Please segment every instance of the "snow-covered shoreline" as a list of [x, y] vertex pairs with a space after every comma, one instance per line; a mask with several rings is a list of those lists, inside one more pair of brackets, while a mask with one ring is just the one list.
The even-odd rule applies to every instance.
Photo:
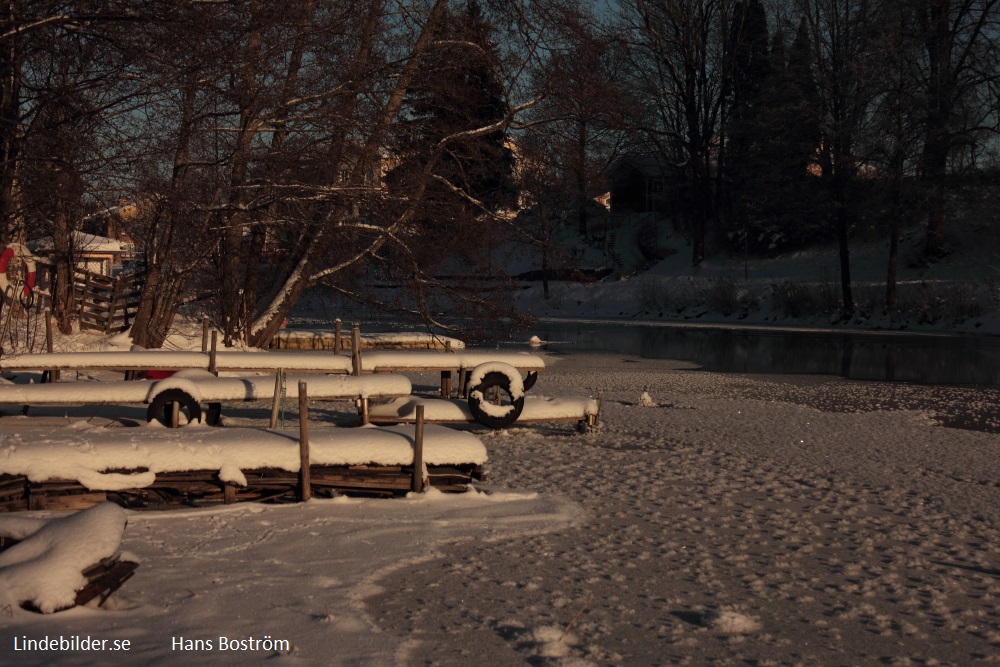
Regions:
[[[338, 665], [505, 664], [619, 665], [678, 664], [975, 664], [1000, 657], [1000, 513], [999, 390], [853, 382], [831, 377], [761, 377], [694, 372], [690, 364], [605, 354], [553, 355], [538, 389], [555, 394], [603, 393], [603, 429], [585, 436], [562, 424], [515, 427], [485, 440], [492, 495], [430, 496], [406, 500], [338, 500], [279, 507], [251, 506], [130, 516], [122, 548], [143, 564], [106, 610], [77, 609], [44, 618], [18, 610], [0, 613], [0, 649], [18, 665], [234, 663], [264, 657]], [[61, 634], [131, 639], [130, 654], [11, 653], [13, 638]], [[172, 637], [209, 639], [219, 636], [289, 639], [288, 653], [190, 652], [172, 649]], [[15, 429], [27, 439], [33, 430], [0, 418], [0, 439]], [[977, 431], [943, 427], [962, 415], [983, 426]], [[657, 407], [638, 405], [645, 386]]]

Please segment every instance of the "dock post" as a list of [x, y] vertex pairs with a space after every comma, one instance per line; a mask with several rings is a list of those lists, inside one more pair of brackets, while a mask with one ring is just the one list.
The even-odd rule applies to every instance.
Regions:
[[361, 374], [360, 340], [360, 326], [358, 323], [354, 323], [352, 327], [352, 374], [356, 376]]
[[[46, 349], [49, 354], [53, 353], [53, 326], [51, 309], [46, 306], [45, 311], [46, 345]], [[56, 369], [51, 369], [49, 372], [49, 382], [58, 382], [60, 377], [60, 371]]]
[[311, 497], [311, 483], [308, 424], [308, 408], [307, 385], [305, 381], [300, 380], [298, 384], [299, 417], [300, 427], [299, 445], [300, 453], [300, 501], [308, 501]]
[[416, 407], [416, 416], [414, 446], [413, 469], [411, 490], [416, 493], [420, 493], [424, 492], [423, 464], [424, 408], [423, 404]]
[[337, 318], [334, 323], [334, 331], [335, 335], [334, 346], [334, 353], [339, 354], [342, 348], [341, 342], [342, 330], [342, 322], [340, 318]]
[[211, 345], [209, 365], [209, 372], [217, 376], [218, 376], [217, 363], [217, 353], [218, 331], [212, 331], [211, 338]]
[[272, 406], [271, 417], [269, 427], [276, 428], [278, 424], [279, 414], [279, 409], [282, 402], [282, 395], [284, 392], [284, 371], [280, 368], [276, 370], [274, 392], [272, 400]]

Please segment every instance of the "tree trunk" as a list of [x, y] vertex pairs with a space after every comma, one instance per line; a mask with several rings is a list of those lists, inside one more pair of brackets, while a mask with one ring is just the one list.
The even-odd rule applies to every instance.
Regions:
[[852, 293], [849, 248], [849, 217], [847, 208], [845, 186], [843, 182], [843, 177], [838, 175], [835, 179], [836, 195], [835, 193], [836, 222], [838, 241], [843, 309], [845, 315], [849, 315], [854, 312], [854, 305]]
[[890, 242], [886, 288], [886, 306], [891, 312], [896, 306], [898, 301], [896, 279], [897, 279], [898, 251], [901, 224], [899, 208], [899, 190], [894, 188], [890, 228]]
[[543, 298], [547, 301], [550, 297], [548, 261], [548, 242], [544, 242], [541, 247], [541, 270], [543, 285]]
[[925, 257], [932, 259], [940, 257], [944, 249], [945, 205], [943, 187], [947, 169], [947, 147], [936, 138], [928, 137], [928, 142], [925, 146], [922, 162], [922, 179], [926, 188], [927, 224], [927, 234], [925, 248]]
[[[0, 242], [5, 243], [21, 239], [20, 220], [16, 186], [20, 154], [20, 106], [21, 78], [17, 36], [12, 36], [0, 42]], [[0, 6], [0, 25], [7, 26], [13, 25], [15, 17], [12, 2], [3, 2]]]
[[246, 182], [252, 142], [258, 130], [257, 105], [257, 79], [261, 66], [260, 48], [262, 39], [262, 32], [258, 20], [260, 12], [260, 2], [255, 0], [250, 3], [248, 19], [251, 25], [258, 24], [247, 36], [246, 44], [241, 54], [241, 68], [236, 98], [240, 111], [240, 123], [234, 152], [230, 159], [232, 165], [229, 184], [229, 210], [225, 218], [221, 249], [221, 303], [224, 344], [231, 347], [236, 336], [242, 338], [242, 329], [248, 325], [243, 316], [246, 311], [246, 299], [241, 288], [244, 279], [243, 238], [246, 220], [244, 187]]
[[[140, 297], [135, 319], [132, 326], [132, 339], [135, 344], [150, 348], [159, 348], [165, 339], [177, 308], [181, 289], [186, 281], [186, 274], [173, 264], [172, 251], [176, 233], [182, 222], [182, 216], [178, 209], [189, 170], [188, 158], [194, 130], [194, 112], [197, 95], [197, 70], [193, 69], [186, 78], [181, 108], [182, 112], [178, 127], [170, 188], [170, 199], [164, 204], [165, 210], [156, 211], [146, 241], [146, 254], [147, 276]], [[197, 58], [200, 44], [196, 43], [193, 48]]]
[[60, 210], [53, 221], [53, 245], [55, 268], [55, 279], [54, 290], [51, 296], [52, 300], [52, 312], [59, 330], [63, 334], [72, 334], [73, 298], [73, 286], [74, 282], [71, 231], [68, 219], [64, 212]]
[[[347, 203], [336, 206], [316, 233], [312, 243], [307, 244], [302, 255], [284, 281], [275, 291], [264, 310], [253, 322], [249, 339], [252, 346], [267, 347], [293, 305], [305, 289], [313, 284], [317, 277], [313, 275], [317, 262], [325, 259], [337, 226], [347, 219], [350, 212]], [[436, 0], [406, 65], [396, 83], [354, 164], [347, 186], [360, 188], [364, 186], [368, 168], [377, 158], [387, 134], [402, 106], [404, 97], [428, 47], [436, 32], [447, 7], [447, 0]], [[350, 267], [379, 249], [388, 240], [388, 234], [397, 231], [415, 212], [415, 201], [401, 219], [368, 247], [328, 271], [325, 275]], [[357, 73], [364, 73], [371, 46], [371, 38], [377, 24], [374, 3], [369, 25], [362, 40], [357, 61]], [[425, 170], [433, 169], [435, 160], [431, 158]], [[425, 172], [425, 186], [431, 175]], [[352, 109], [345, 116], [354, 114]]]
[[587, 238], [588, 230], [586, 205], [587, 195], [586, 160], [587, 136], [587, 127], [585, 121], [581, 120], [577, 124], [577, 139], [576, 146], [577, 152], [576, 159], [577, 163], [575, 171], [576, 191], [576, 208], [578, 227], [581, 238]]
[[948, 137], [955, 95], [955, 75], [952, 59], [954, 36], [951, 27], [951, 0], [928, 0], [925, 33], [928, 69], [928, 80], [925, 143], [921, 161], [921, 176], [927, 188], [928, 223], [925, 256], [929, 258], [939, 257], [944, 247], [944, 235], [945, 213], [943, 187], [947, 169], [947, 160], [952, 140]]

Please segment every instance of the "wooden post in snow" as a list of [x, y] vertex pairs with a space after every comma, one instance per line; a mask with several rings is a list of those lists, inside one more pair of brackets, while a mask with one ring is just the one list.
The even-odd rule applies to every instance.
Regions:
[[212, 331], [211, 338], [211, 345], [209, 365], [209, 372], [210, 372], [218, 377], [217, 362], [217, 353], [218, 331]]
[[340, 318], [337, 318], [334, 324], [335, 328], [334, 353], [339, 354], [342, 348], [341, 342], [342, 330], [342, 322]]
[[47, 306], [44, 311], [45, 315], [45, 320], [46, 348], [48, 353], [53, 353], [53, 328], [51, 311]]
[[270, 428], [276, 428], [278, 424], [279, 411], [280, 407], [284, 384], [284, 370], [280, 369], [276, 369], [275, 380], [274, 393], [272, 401], [272, 407], [270, 423]]
[[105, 322], [105, 333], [110, 334], [113, 328], [115, 317], [117, 303], [121, 295], [121, 291], [122, 280], [120, 275], [115, 281], [113, 286]]
[[300, 425], [299, 447], [300, 451], [300, 501], [308, 501], [311, 497], [311, 488], [309, 442], [308, 425], [308, 408], [307, 385], [305, 381], [300, 380], [298, 384], [299, 417]]
[[[54, 340], [53, 331], [53, 325], [51, 309], [46, 306], [45, 311], [46, 347], [48, 353], [53, 353]], [[60, 371], [56, 369], [51, 369], [49, 372], [49, 382], [57, 382], [60, 377]]]
[[[441, 396], [444, 398], [450, 398], [452, 393], [452, 371], [441, 371]], [[445, 353], [449, 354], [453, 352], [451, 339], [446, 339], [444, 345]]]
[[202, 329], [202, 340], [201, 349], [202, 353], [206, 353], [208, 350], [209, 322], [209, 316], [203, 316]]
[[416, 408], [416, 416], [414, 446], [413, 469], [411, 488], [412, 492], [419, 493], [424, 492], [423, 464], [424, 426], [424, 406], [419, 404]]
[[360, 339], [360, 326], [358, 323], [354, 323], [352, 327], [352, 374], [356, 376], [361, 375]]

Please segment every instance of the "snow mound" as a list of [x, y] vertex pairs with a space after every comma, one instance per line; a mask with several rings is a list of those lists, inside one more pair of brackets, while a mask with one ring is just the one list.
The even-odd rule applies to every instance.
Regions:
[[656, 407], [657, 403], [653, 399], [649, 393], [647, 389], [644, 389], [640, 397], [639, 401], [639, 405], [643, 407]]
[[751, 634], [760, 631], [761, 627], [759, 621], [752, 617], [732, 610], [708, 611], [704, 616], [703, 622], [706, 627], [713, 631], [724, 634], [736, 635], [741, 634]]
[[537, 646], [537, 654], [542, 657], [553, 658], [561, 658], [571, 656], [573, 647], [578, 643], [578, 638], [573, 634], [555, 626], [541, 626], [532, 631], [532, 637]]
[[[83, 574], [84, 569], [116, 554], [119, 548], [126, 523], [125, 511], [111, 503], [103, 503], [72, 515], [43, 522], [38, 529], [22, 541], [0, 554], [0, 607], [8, 605], [13, 609], [28, 601], [44, 613], [50, 613], [74, 606], [77, 592], [88, 583]], [[17, 517], [1, 517], [0, 522], [0, 534], [23, 535], [26, 524]]]

